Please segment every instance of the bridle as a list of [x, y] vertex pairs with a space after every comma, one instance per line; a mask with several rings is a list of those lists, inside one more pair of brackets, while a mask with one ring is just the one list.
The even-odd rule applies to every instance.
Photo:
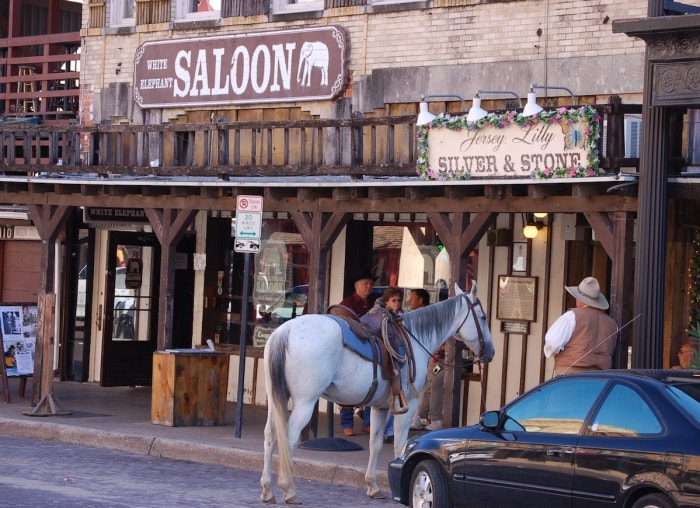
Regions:
[[467, 303], [468, 311], [462, 322], [457, 329], [458, 334], [470, 315], [472, 315], [477, 333], [479, 346], [479, 354], [477, 355], [477, 359], [471, 363], [479, 363], [482, 356], [486, 348], [484, 336], [475, 308], [478, 307], [485, 316], [486, 314], [478, 297], [473, 303], [468, 293], [463, 293], [459, 295], [464, 297]]
[[[480, 359], [486, 348], [484, 336], [475, 308], [478, 307], [486, 317], [485, 312], [478, 297], [474, 303], [470, 298], [468, 293], [462, 293], [457, 296], [462, 296], [465, 298], [468, 308], [467, 313], [462, 321], [456, 330], [455, 334], [459, 334], [459, 332], [471, 314], [474, 321], [477, 332], [479, 345], [479, 353], [476, 360], [470, 362], [466, 362], [461, 365], [463, 367], [467, 367], [476, 363], [480, 363]], [[432, 356], [433, 352], [428, 350], [420, 341], [416, 340], [417, 344], [430, 355]], [[449, 365], [442, 361], [437, 362], [444, 367], [455, 367], [458, 365]], [[409, 333], [415, 340], [415, 336], [410, 332]]]

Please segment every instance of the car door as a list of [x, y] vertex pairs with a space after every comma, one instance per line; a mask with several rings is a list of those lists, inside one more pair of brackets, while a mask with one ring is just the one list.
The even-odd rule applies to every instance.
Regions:
[[464, 495], [468, 505], [484, 507], [510, 506], [516, 499], [518, 505], [535, 507], [550, 506], [565, 507], [571, 504], [573, 487], [575, 451], [585, 419], [605, 384], [603, 380], [568, 379], [560, 378], [539, 388], [505, 408], [498, 428], [493, 430], [483, 428], [475, 433], [468, 446], [467, 452], [460, 459], [463, 463]]
[[[644, 477], [654, 482], [653, 478], [661, 479], [666, 477], [668, 462], [682, 464], [682, 455], [669, 449], [664, 424], [644, 395], [634, 387], [621, 383], [617, 383], [610, 388], [579, 442], [576, 454], [574, 484], [574, 508], [610, 507], [627, 490], [625, 486], [629, 479]], [[679, 443], [678, 450], [682, 449], [683, 444]]]

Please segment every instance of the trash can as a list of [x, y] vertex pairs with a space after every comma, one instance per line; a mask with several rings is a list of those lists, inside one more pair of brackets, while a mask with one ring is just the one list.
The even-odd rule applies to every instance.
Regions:
[[151, 418], [153, 424], [172, 426], [204, 426], [225, 425], [225, 407], [228, 379], [229, 354], [203, 349], [174, 349], [154, 353], [153, 364], [152, 397]]

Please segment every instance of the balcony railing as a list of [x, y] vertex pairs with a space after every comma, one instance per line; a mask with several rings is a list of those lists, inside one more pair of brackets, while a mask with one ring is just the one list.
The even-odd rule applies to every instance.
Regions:
[[[189, 176], [226, 178], [230, 176], [301, 176], [329, 175], [416, 176], [416, 115], [389, 117], [262, 122], [228, 122], [224, 117], [210, 123], [147, 125], [56, 125], [0, 124], [0, 168], [7, 172], [34, 174], [38, 172], [67, 172], [99, 175], [184, 177]], [[605, 135], [601, 137], [601, 167], [612, 174], [624, 168], [632, 173], [638, 170], [639, 158], [624, 158], [624, 115], [641, 113], [641, 105], [610, 104], [596, 107], [604, 120]]]
[[43, 123], [59, 122], [64, 123], [76, 120], [79, 106], [80, 52], [80, 32], [67, 33], [0, 39], [0, 117], [12, 119], [32, 118]]

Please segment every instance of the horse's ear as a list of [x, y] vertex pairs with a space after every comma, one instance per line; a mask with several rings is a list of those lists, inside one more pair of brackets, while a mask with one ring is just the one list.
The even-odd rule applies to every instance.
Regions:
[[471, 292], [470, 292], [472, 299], [475, 299], [477, 295], [477, 286], [476, 282], [473, 282], [472, 285]]
[[464, 292], [459, 286], [456, 282], [454, 285], [455, 295], [460, 295], [464, 293]]

